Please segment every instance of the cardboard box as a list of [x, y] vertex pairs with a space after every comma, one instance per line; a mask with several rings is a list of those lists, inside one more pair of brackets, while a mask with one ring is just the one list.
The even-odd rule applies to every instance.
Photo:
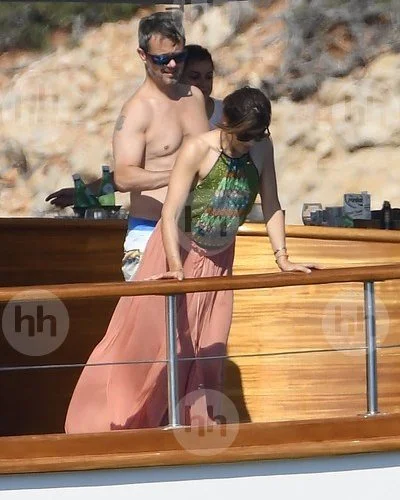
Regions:
[[366, 191], [361, 193], [348, 193], [344, 194], [343, 213], [344, 215], [353, 220], [356, 219], [371, 219], [370, 195]]

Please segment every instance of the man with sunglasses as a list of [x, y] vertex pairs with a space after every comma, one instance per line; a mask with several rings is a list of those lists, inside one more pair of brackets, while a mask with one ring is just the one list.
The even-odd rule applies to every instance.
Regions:
[[151, 233], [160, 217], [172, 168], [184, 137], [204, 132], [209, 129], [202, 92], [198, 88], [179, 83], [186, 56], [185, 45], [185, 35], [181, 20], [175, 12], [158, 12], [142, 19], [139, 24], [139, 47], [137, 51], [145, 66], [146, 76], [144, 82], [124, 105], [116, 124], [113, 140], [114, 166], [114, 180], [118, 191], [131, 193], [128, 231], [124, 246], [123, 272], [126, 280], [132, 279]]
[[[150, 235], [160, 217], [172, 168], [185, 136], [200, 134], [209, 130], [203, 93], [196, 87], [179, 83], [186, 56], [185, 45], [185, 35], [181, 19], [176, 12], [158, 12], [141, 19], [138, 32], [139, 44], [137, 51], [144, 64], [146, 73], [145, 80], [132, 96], [123, 106], [116, 123], [113, 138], [114, 171], [113, 176], [115, 188], [121, 192], [130, 192], [130, 216], [128, 222], [128, 231], [124, 244], [123, 273], [126, 280], [133, 278]], [[62, 198], [64, 189], [48, 196], [47, 200], [62, 207]], [[101, 179], [90, 185], [93, 190], [98, 190]]]

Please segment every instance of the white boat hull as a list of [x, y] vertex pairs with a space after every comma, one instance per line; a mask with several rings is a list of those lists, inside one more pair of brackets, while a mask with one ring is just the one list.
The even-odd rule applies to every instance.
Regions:
[[56, 473], [17, 474], [0, 476], [0, 500], [87, 500], [91, 499], [102, 500], [118, 499], [123, 500], [142, 498], [147, 500], [178, 499], [203, 500], [207, 498], [226, 498], [231, 499], [262, 498], [308, 500], [353, 499], [374, 500], [383, 496], [387, 500], [398, 500], [400, 488], [400, 452], [385, 452], [310, 459], [276, 460], [226, 464], [160, 467]]

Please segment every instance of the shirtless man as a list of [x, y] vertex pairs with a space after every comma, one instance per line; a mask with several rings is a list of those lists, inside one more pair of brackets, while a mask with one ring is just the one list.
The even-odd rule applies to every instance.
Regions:
[[[123, 106], [115, 127], [113, 139], [114, 183], [119, 192], [130, 192], [130, 213], [127, 236], [124, 245], [125, 255], [123, 261], [123, 270], [125, 279], [132, 279], [152, 230], [161, 216], [161, 211], [166, 195], [170, 174], [183, 139], [187, 135], [195, 135], [209, 130], [203, 94], [198, 88], [179, 83], [185, 60], [185, 36], [183, 27], [172, 12], [158, 12], [140, 20], [139, 28], [139, 47], [137, 51], [145, 65], [146, 75], [145, 80], [135, 93]], [[58, 193], [54, 193], [46, 199], [50, 199]]]

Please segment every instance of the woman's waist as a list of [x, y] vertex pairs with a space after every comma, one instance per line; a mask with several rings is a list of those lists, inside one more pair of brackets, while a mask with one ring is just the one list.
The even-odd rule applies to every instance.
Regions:
[[216, 239], [203, 238], [190, 232], [185, 233], [181, 232], [180, 237], [180, 246], [188, 252], [192, 251], [202, 256], [206, 256], [210, 258], [230, 251], [234, 248], [235, 236]]
[[223, 250], [229, 247], [234, 243], [237, 233], [237, 229], [230, 231], [222, 224], [219, 228], [215, 227], [211, 230], [205, 230], [196, 226], [192, 228], [180, 228], [181, 244], [183, 247], [187, 246], [199, 253], [203, 252], [207, 253], [217, 250]]

